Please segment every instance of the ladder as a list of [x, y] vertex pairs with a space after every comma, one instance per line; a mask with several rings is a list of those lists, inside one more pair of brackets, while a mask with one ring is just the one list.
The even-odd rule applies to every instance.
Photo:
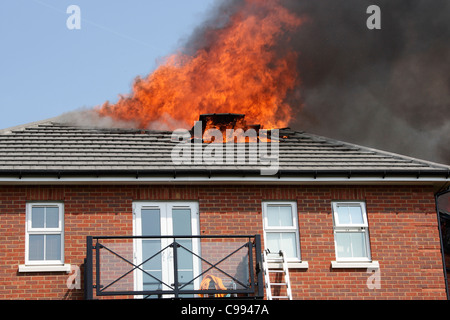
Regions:
[[[282, 269], [269, 269], [267, 254], [271, 252], [267, 249], [263, 251], [263, 265], [265, 280], [265, 286], [268, 300], [279, 299], [287, 299], [292, 300], [292, 294], [288, 267], [284, 252], [281, 249], [278, 253], [279, 257], [276, 261], [280, 261], [281, 259], [282, 265]], [[286, 296], [274, 296], [272, 293], [272, 286], [286, 286]], [[271, 283], [270, 278], [270, 273], [281, 273], [284, 277], [284, 282], [275, 282]]]

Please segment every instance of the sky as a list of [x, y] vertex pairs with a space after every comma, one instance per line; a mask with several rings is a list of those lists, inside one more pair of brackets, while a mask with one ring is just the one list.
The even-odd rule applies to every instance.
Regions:
[[[450, 0], [324, 0], [318, 1], [282, 0], [289, 10], [308, 19], [297, 32], [281, 39], [292, 39], [290, 46], [298, 54], [297, 66], [301, 84], [286, 101], [301, 111], [290, 127], [335, 139], [442, 163], [450, 164], [450, 120], [448, 111], [450, 100]], [[220, 11], [233, 12], [230, 8], [244, 1], [238, 0], [0, 0], [0, 129], [12, 127], [59, 116], [66, 113], [83, 109], [91, 109], [108, 101], [114, 104], [121, 95], [129, 94], [134, 80], [137, 76], [145, 77], [156, 69], [159, 61], [182, 48], [187, 41], [204, 36], [201, 26], [216, 27], [222, 23], [215, 9], [223, 2]], [[382, 9], [382, 29], [377, 31], [366, 28], [366, 7], [376, 2]], [[66, 26], [72, 14], [66, 11], [71, 4], [80, 7], [81, 28], [72, 30]]]
[[[90, 108], [108, 101], [117, 101], [119, 95], [128, 93], [136, 76], [145, 76], [156, 68], [158, 61], [179, 48], [181, 44], [203, 20], [214, 4], [215, 0], [129, 0], [125, 1], [89, 0], [1, 0], [0, 5], [0, 78], [0, 129], [54, 117], [81, 108]], [[70, 30], [66, 24], [72, 13], [67, 13], [67, 8], [71, 5], [76, 5], [80, 8], [81, 20], [81, 28]]]

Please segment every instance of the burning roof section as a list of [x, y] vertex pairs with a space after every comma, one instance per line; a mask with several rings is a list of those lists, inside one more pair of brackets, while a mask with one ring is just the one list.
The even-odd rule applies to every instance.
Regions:
[[[28, 175], [62, 175], [104, 174], [115, 175], [126, 174], [154, 176], [167, 174], [173, 176], [181, 174], [193, 176], [219, 174], [245, 176], [251, 175], [260, 176], [260, 166], [247, 160], [250, 156], [246, 153], [243, 162], [215, 162], [209, 163], [205, 161], [185, 163], [177, 163], [173, 161], [173, 149], [180, 144], [173, 140], [173, 131], [165, 131], [133, 129], [95, 128], [52, 122], [51, 121], [6, 131], [0, 134], [0, 176], [22, 177]], [[411, 178], [434, 177], [449, 181], [450, 166], [443, 165], [356, 145], [286, 128], [277, 129], [278, 155], [278, 166], [274, 178], [307, 176], [314, 179], [324, 175], [345, 178], [374, 175], [383, 178], [394, 176], [407, 176]], [[258, 132], [262, 130], [258, 126], [245, 124], [241, 115], [222, 115], [206, 114], [200, 117], [200, 122], [214, 124], [215, 128], [227, 127], [224, 122], [229, 119], [235, 127], [252, 129]], [[208, 147], [208, 143], [200, 143], [203, 153]], [[209, 122], [217, 118], [221, 121]], [[191, 155], [196, 151], [190, 148]]]

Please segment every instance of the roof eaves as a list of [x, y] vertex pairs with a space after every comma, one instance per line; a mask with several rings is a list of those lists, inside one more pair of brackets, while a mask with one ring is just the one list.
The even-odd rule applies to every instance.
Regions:
[[[170, 169], [165, 168], [157, 170], [133, 169], [127, 169], [121, 170], [113, 169], [107, 170], [98, 168], [89, 170], [83, 169], [54, 170], [52, 169], [24, 169], [0, 170], [0, 176], [7, 177], [16, 177], [20, 179], [23, 177], [54, 177], [93, 176], [97, 177], [112, 176], [135, 176], [136, 178], [147, 176], [165, 176], [178, 177], [182, 176], [197, 177], [208, 177], [224, 175], [235, 176], [257, 176], [264, 177], [259, 169], [210, 169], [206, 168], [200, 169], [180, 169], [176, 168]], [[450, 170], [433, 169], [421, 170], [399, 170], [393, 169], [389, 170], [375, 169], [349, 170], [351, 169], [287, 170], [279, 169], [273, 176], [278, 178], [289, 177], [310, 177], [314, 179], [321, 177], [337, 177], [346, 179], [357, 178], [371, 178], [376, 177], [381, 179], [405, 177], [419, 179], [433, 177], [437, 177], [446, 180], [450, 180]]]

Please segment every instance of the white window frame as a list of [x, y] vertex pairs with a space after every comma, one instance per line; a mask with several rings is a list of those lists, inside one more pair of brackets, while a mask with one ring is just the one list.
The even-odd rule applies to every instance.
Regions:
[[[267, 233], [280, 233], [287, 232], [291, 233], [295, 232], [295, 236], [297, 256], [295, 257], [288, 257], [286, 262], [302, 262], [301, 258], [300, 243], [298, 222], [298, 218], [297, 203], [294, 201], [265, 201], [262, 203], [263, 221], [263, 226], [265, 243], [267, 243]], [[276, 226], [278, 227], [269, 226], [268, 223], [267, 210], [268, 206], [290, 206], [292, 211], [292, 226]], [[268, 257], [270, 263], [270, 254]], [[271, 261], [276, 262], [275, 259]]]
[[[133, 236], [142, 236], [142, 209], [159, 209], [161, 214], [160, 220], [161, 234], [163, 236], [172, 235], [173, 225], [173, 215], [172, 210], [179, 208], [183, 209], [188, 208], [191, 210], [191, 231], [192, 235], [196, 236], [200, 235], [199, 203], [195, 201], [172, 201], [137, 201], [133, 202]], [[163, 270], [162, 281], [166, 283], [173, 283], [173, 256], [169, 256], [167, 252], [162, 254], [163, 264], [168, 267]], [[133, 242], [134, 250], [134, 265], [142, 265], [142, 239], [137, 239]], [[142, 272], [136, 269], [134, 280], [134, 289], [137, 291], [143, 291], [143, 283]], [[192, 251], [201, 257], [201, 247], [199, 238], [192, 238]], [[201, 266], [201, 262], [196, 258], [193, 264], [193, 274], [196, 275], [200, 274]], [[162, 243], [161, 248], [166, 247], [169, 243], [173, 241], [173, 237], [166, 239], [162, 239]], [[194, 282], [194, 289], [200, 288], [200, 280], [198, 277]], [[143, 299], [143, 295], [135, 295], [135, 298]], [[170, 297], [170, 295], [164, 295], [165, 298]]]
[[[371, 255], [370, 241], [369, 232], [369, 228], [366, 209], [365, 202], [361, 201], [333, 201], [332, 204], [333, 218], [333, 222], [335, 249], [336, 262], [339, 263], [343, 262], [352, 263], [363, 263], [372, 262]], [[351, 232], [364, 233], [365, 243], [366, 257], [338, 257], [338, 247], [336, 233], [349, 233]], [[348, 224], [340, 223], [337, 212], [338, 206], [358, 206], [361, 208], [363, 220], [363, 223], [357, 224]]]
[[[59, 202], [33, 202], [26, 204], [26, 232], [25, 255], [25, 266], [59, 266], [64, 265], [64, 207], [63, 203]], [[52, 234], [61, 235], [61, 242], [60, 246], [61, 250], [61, 260], [29, 260], [29, 239], [30, 235], [50, 235]], [[57, 207], [59, 215], [58, 224], [58, 228], [32, 228], [32, 207]], [[28, 269], [21, 266], [23, 271], [25, 271]], [[50, 267], [47, 271], [53, 271]], [[31, 271], [34, 269], [30, 269], [27, 271]]]

